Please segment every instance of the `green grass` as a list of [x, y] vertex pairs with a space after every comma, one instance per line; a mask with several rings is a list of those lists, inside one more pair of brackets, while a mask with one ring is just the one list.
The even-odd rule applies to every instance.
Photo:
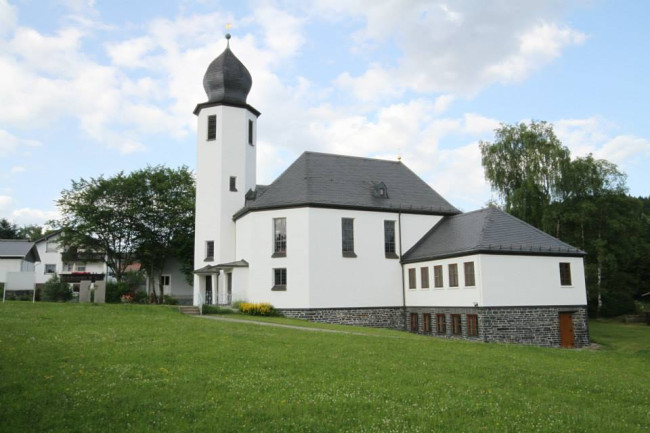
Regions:
[[[650, 327], [591, 322], [592, 338], [603, 346], [601, 350], [567, 350], [443, 340], [392, 331], [368, 330], [369, 335], [321, 333], [203, 319], [180, 315], [175, 308], [132, 305], [101, 305], [10, 302], [0, 305], [0, 432], [50, 431], [150, 431], [154, 432], [209, 431], [339, 431], [592, 432], [646, 432], [650, 426]], [[271, 319], [286, 324], [288, 319]]]

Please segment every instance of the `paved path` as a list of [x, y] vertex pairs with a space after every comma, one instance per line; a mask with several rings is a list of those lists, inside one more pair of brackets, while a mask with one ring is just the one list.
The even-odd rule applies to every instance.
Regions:
[[388, 338], [405, 338], [400, 336], [386, 335], [378, 335], [366, 333], [351, 331], [336, 330], [323, 328], [308, 327], [275, 323], [241, 319], [226, 317], [215, 315], [201, 315], [196, 317], [219, 321], [228, 322], [251, 324], [262, 326], [285, 328], [305, 331], [320, 332], [352, 335], [365, 336]]

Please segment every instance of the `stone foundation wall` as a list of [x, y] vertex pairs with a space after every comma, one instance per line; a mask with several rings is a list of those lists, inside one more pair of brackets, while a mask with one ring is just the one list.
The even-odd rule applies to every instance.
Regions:
[[[589, 343], [589, 338], [586, 306], [543, 306], [541, 307], [478, 307], [474, 308], [458, 307], [407, 307], [405, 320], [409, 331], [411, 330], [410, 313], [418, 314], [418, 333], [448, 338], [460, 338], [479, 341], [525, 344], [543, 346], [560, 347], [559, 312], [572, 312], [575, 348], [586, 347]], [[478, 336], [467, 336], [467, 314], [476, 314], [478, 321]], [[461, 333], [454, 336], [452, 326], [452, 314], [460, 314], [461, 322]], [[444, 333], [439, 333], [437, 327], [437, 314], [444, 314], [446, 328]], [[428, 333], [423, 330], [424, 323], [423, 314], [431, 314], [431, 329]]]
[[359, 326], [399, 329], [404, 330], [404, 312], [402, 307], [380, 307], [378, 308], [334, 308], [312, 309], [279, 309], [285, 317], [304, 319], [315, 322]]

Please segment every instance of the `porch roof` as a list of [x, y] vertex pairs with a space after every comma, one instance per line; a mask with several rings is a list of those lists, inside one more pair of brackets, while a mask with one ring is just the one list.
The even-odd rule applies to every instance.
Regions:
[[217, 273], [221, 270], [223, 270], [241, 267], [247, 267], [249, 266], [248, 262], [242, 259], [242, 260], [214, 265], [207, 265], [194, 271], [195, 274], [206, 274]]

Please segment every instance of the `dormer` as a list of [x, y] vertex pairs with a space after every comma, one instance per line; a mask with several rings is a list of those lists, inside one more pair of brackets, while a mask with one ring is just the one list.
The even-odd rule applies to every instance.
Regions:
[[373, 185], [372, 189], [372, 193], [374, 197], [382, 199], [389, 199], [387, 187], [384, 182], [378, 182]]

